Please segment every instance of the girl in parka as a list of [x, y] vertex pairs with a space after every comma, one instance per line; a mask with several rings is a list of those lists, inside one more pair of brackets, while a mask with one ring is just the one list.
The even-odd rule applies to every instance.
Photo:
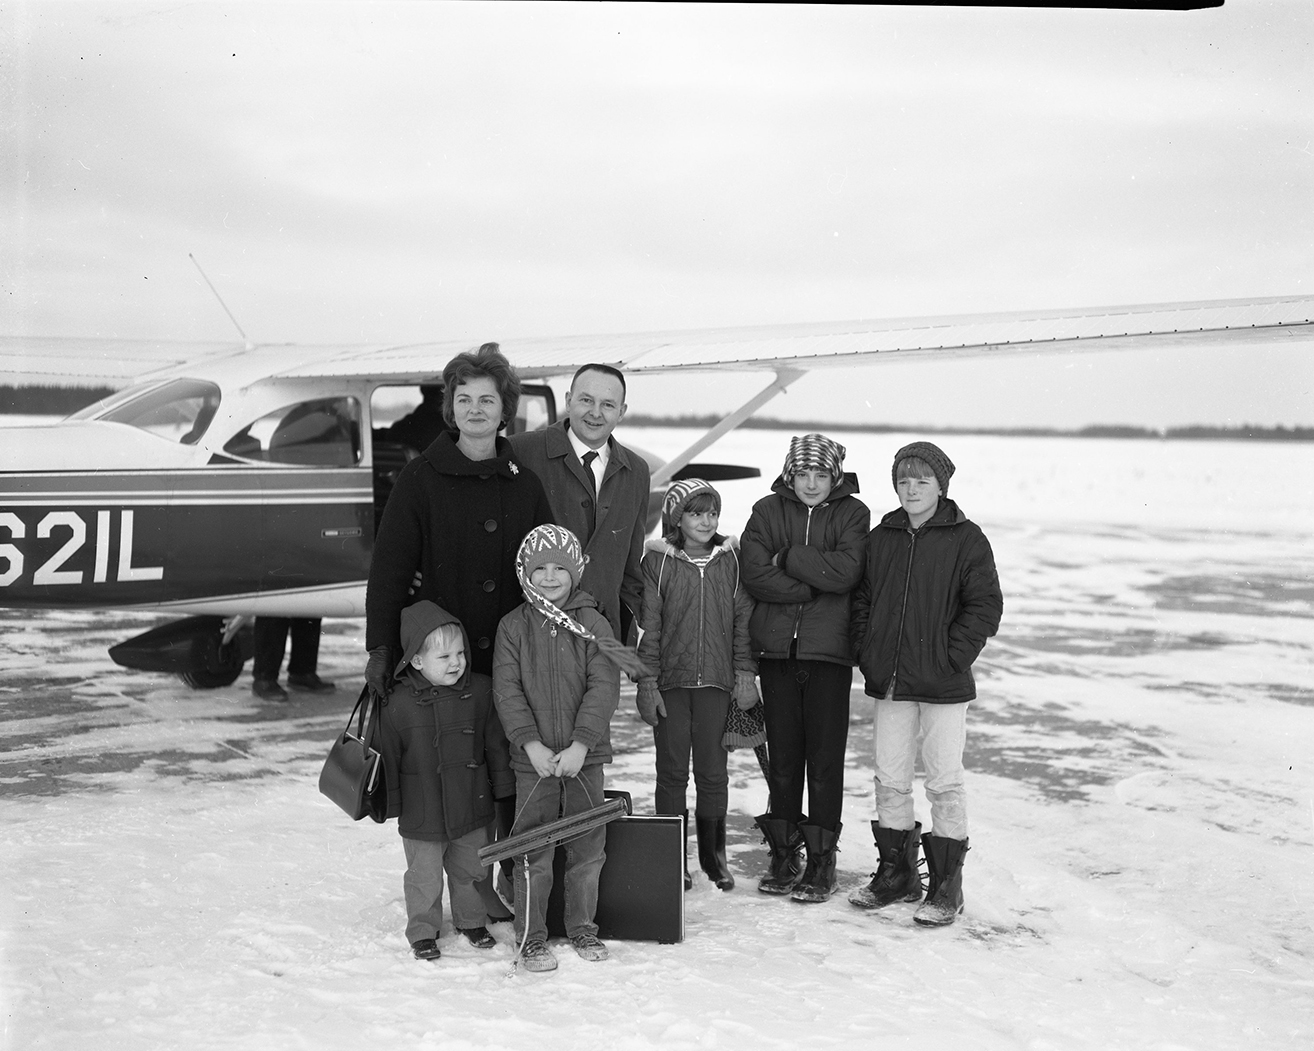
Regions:
[[[781, 473], [768, 496], [755, 504], [741, 541], [743, 584], [757, 603], [750, 620], [750, 647], [759, 664], [770, 760], [770, 812], [756, 819], [772, 853], [771, 872], [758, 883], [759, 891], [809, 903], [827, 901], [835, 886], [835, 851], [841, 828], [844, 764], [849, 718], [853, 663], [849, 643], [850, 594], [862, 576], [870, 510], [856, 497], [857, 481], [843, 473], [844, 447], [818, 433], [792, 438]], [[805, 777], [808, 790], [808, 815], [802, 809]], [[805, 870], [799, 855], [804, 848], [808, 856]]]
[[[639, 648], [640, 659], [657, 674], [638, 681], [637, 707], [642, 718], [653, 727], [656, 773], [655, 812], [688, 818], [687, 793], [691, 751], [696, 792], [695, 817], [700, 866], [722, 891], [735, 886], [726, 859], [725, 840], [728, 793], [727, 753], [722, 741], [732, 698], [745, 711], [757, 704], [756, 667], [749, 650], [748, 621], [753, 603], [741, 586], [737, 543], [718, 532], [721, 497], [715, 488], [702, 479], [684, 479], [671, 485], [663, 501], [662, 538], [648, 541], [640, 567], [645, 589], [640, 621], [643, 633]], [[686, 890], [693, 884], [686, 867]]]

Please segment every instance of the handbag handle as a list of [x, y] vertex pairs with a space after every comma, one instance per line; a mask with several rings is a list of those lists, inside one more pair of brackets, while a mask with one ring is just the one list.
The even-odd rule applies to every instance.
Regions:
[[[353, 736], [364, 745], [369, 740], [368, 733], [375, 711], [375, 705], [372, 690], [368, 686], [364, 687], [349, 716], [346, 725], [346, 732], [349, 736]], [[356, 733], [351, 735], [352, 721], [356, 720]], [[365, 704], [365, 710], [361, 711], [361, 704]]]

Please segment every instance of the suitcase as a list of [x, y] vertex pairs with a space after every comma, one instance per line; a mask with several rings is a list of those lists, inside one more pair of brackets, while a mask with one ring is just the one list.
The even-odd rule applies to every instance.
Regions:
[[[598, 904], [595, 919], [602, 939], [679, 943], [684, 939], [684, 880], [685, 836], [682, 816], [625, 816], [607, 823], [606, 858], [599, 877]], [[558, 846], [554, 861], [554, 882], [548, 904], [547, 921], [550, 936], [564, 937], [564, 876], [565, 850]], [[627, 793], [608, 792], [607, 798], [629, 798]]]

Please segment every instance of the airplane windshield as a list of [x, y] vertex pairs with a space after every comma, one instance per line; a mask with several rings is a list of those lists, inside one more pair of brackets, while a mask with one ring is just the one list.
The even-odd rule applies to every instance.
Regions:
[[93, 407], [94, 413], [84, 410], [70, 418], [91, 418], [133, 426], [170, 441], [186, 445], [195, 444], [205, 432], [219, 407], [221, 396], [220, 388], [212, 382], [190, 379], [180, 379], [142, 389], [140, 393], [126, 392]]

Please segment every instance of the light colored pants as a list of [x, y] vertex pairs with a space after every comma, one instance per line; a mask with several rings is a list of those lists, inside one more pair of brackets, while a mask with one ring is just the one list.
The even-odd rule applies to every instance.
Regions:
[[914, 828], [915, 820], [912, 787], [919, 747], [926, 778], [924, 787], [931, 805], [932, 835], [959, 840], [968, 838], [964, 768], [962, 759], [965, 743], [968, 703], [934, 704], [892, 700], [888, 695], [876, 701], [873, 743], [876, 808], [880, 826], [901, 830]]
[[480, 828], [453, 841], [431, 841], [403, 838], [407, 867], [404, 879], [404, 894], [408, 917], [406, 935], [409, 942], [438, 937], [442, 922], [442, 899], [445, 869], [450, 882], [450, 893], [453, 923], [458, 928], [471, 928], [486, 925], [489, 915], [475, 882], [489, 874], [488, 867], [479, 863], [478, 850], [489, 842], [487, 828]]

